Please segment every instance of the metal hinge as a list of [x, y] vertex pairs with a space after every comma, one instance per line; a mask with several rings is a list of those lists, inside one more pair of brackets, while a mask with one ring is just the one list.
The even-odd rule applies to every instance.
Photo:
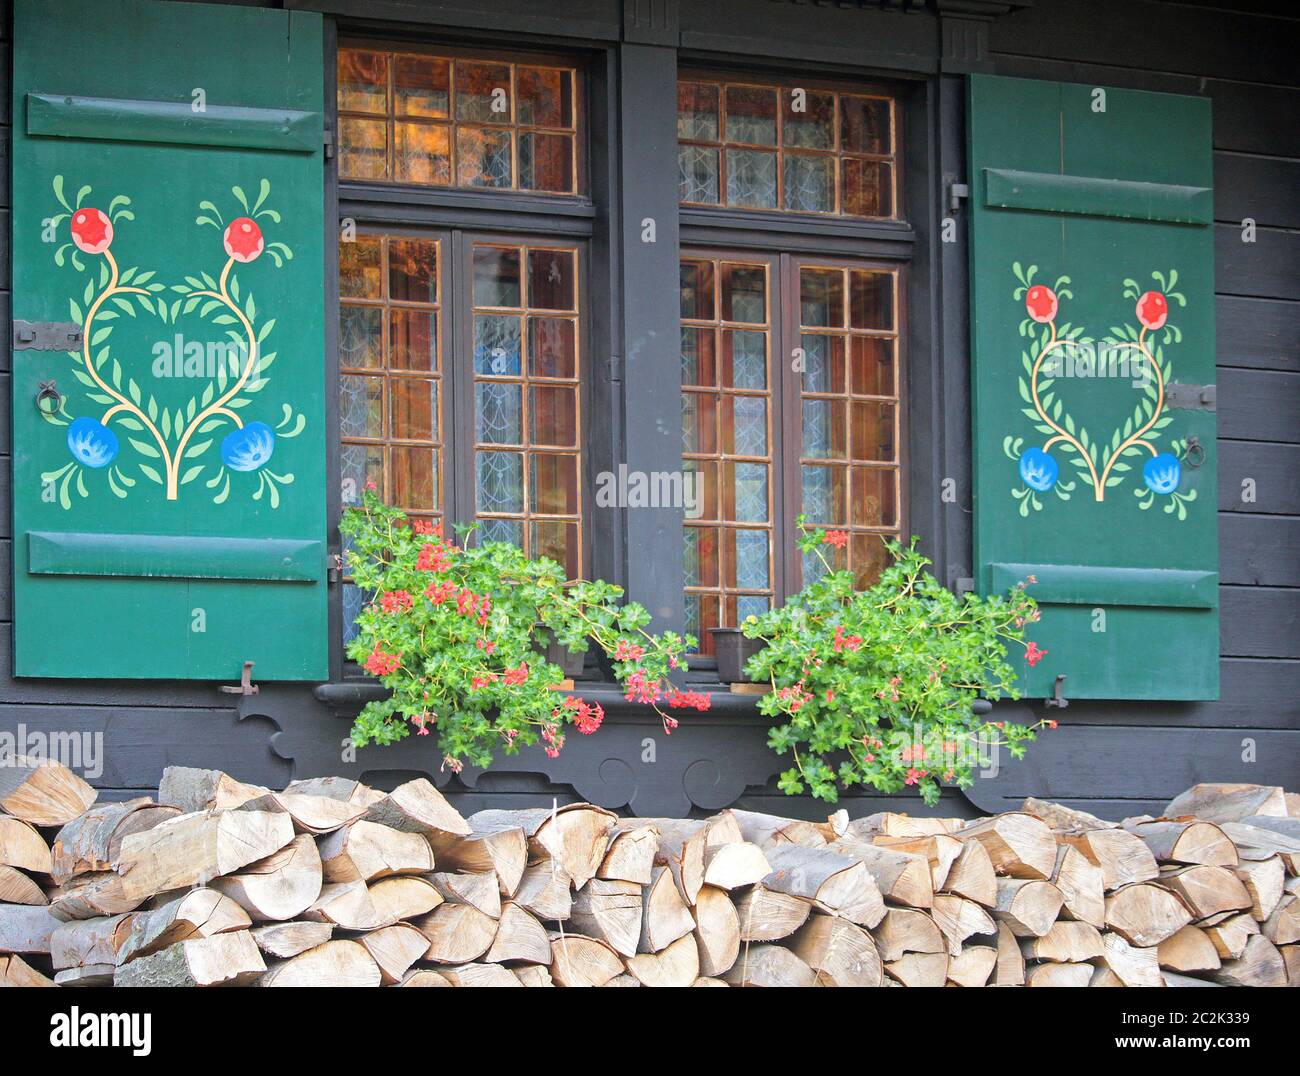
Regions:
[[335, 153], [335, 149], [333, 133], [329, 128], [324, 128], [323, 135], [324, 156], [326, 160], [333, 159]]
[[1166, 387], [1165, 399], [1169, 407], [1175, 409], [1200, 410], [1213, 412], [1217, 410], [1217, 393], [1216, 386], [1212, 384], [1208, 385], [1181, 384], [1172, 381]]
[[954, 179], [949, 182], [949, 211], [955, 213], [960, 210], [962, 201], [970, 198], [969, 184], [958, 182]]
[[330, 562], [327, 573], [327, 577], [329, 584], [337, 584], [341, 580], [344, 568], [343, 556], [339, 553], [332, 553], [329, 558]]
[[13, 350], [68, 351], [80, 350], [83, 344], [83, 334], [80, 326], [71, 322], [34, 322], [14, 319], [13, 324]]
[[612, 383], [622, 382], [623, 374], [623, 361], [621, 356], [609, 355], [607, 362], [607, 380]]
[[220, 685], [219, 690], [224, 693], [246, 696], [259, 694], [259, 687], [251, 683], [251, 672], [255, 662], [246, 659], [243, 664], [240, 684], [236, 686], [226, 685]]

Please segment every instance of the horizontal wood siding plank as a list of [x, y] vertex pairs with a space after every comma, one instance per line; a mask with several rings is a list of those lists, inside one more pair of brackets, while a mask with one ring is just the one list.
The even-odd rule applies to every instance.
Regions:
[[1216, 300], [1216, 352], [1218, 365], [1300, 372], [1300, 304], [1294, 301], [1218, 296]]
[[1245, 441], [1263, 441], [1284, 444], [1300, 443], [1300, 373], [1220, 368], [1217, 372], [1217, 405], [1219, 434], [1226, 439]]
[[[1218, 469], [1219, 507], [1222, 512], [1262, 513], [1276, 515], [1300, 515], [1300, 448], [1294, 445], [1230, 440], [1218, 441], [1219, 462]], [[1287, 550], [1277, 550], [1277, 556], [1292, 556]]]
[[1223, 513], [1219, 516], [1220, 554], [1220, 579], [1223, 584], [1300, 587], [1300, 518]]
[[[1222, 586], [1220, 590], [1220, 653], [1226, 656], [1300, 658], [1300, 590], [1251, 586]], [[1168, 645], [1177, 645], [1177, 640], [1167, 640]]]
[[1300, 200], [1295, 197], [1300, 188], [1300, 160], [1217, 152], [1214, 156], [1214, 215], [1216, 220], [1227, 223], [1239, 223], [1248, 218], [1261, 226], [1300, 229]]
[[1274, 299], [1300, 299], [1300, 274], [1295, 270], [1300, 264], [1300, 233], [1260, 227], [1254, 230], [1253, 241], [1245, 241], [1246, 232], [1237, 225], [1217, 224], [1215, 228], [1215, 281], [1217, 294]]

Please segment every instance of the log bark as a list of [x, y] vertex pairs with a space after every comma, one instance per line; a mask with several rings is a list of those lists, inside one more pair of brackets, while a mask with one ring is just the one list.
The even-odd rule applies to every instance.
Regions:
[[427, 877], [445, 901], [472, 905], [491, 918], [499, 918], [501, 914], [501, 903], [498, 879], [495, 873], [457, 873], [437, 872]]
[[1226, 919], [1212, 926], [1205, 926], [1205, 931], [1217, 950], [1222, 960], [1235, 960], [1241, 957], [1251, 936], [1259, 933], [1259, 926], [1251, 916], [1243, 914]]
[[116, 963], [124, 964], [134, 959], [147, 956], [192, 938], [204, 938], [247, 929], [251, 924], [249, 916], [238, 904], [215, 889], [199, 889], [188, 892], [152, 910], [140, 912], [128, 918], [129, 935], [125, 936], [116, 954]]
[[1179, 795], [1166, 806], [1163, 813], [1168, 817], [1193, 816], [1200, 820], [1218, 823], [1239, 822], [1252, 815], [1260, 814], [1286, 818], [1287, 808], [1283, 790], [1279, 787], [1248, 784], [1218, 784], [1208, 783], [1196, 785]]
[[472, 827], [445, 799], [426, 778], [418, 778], [400, 786], [381, 800], [374, 802], [363, 815], [366, 820], [405, 832], [441, 835], [468, 835], [473, 832]]
[[743, 839], [758, 845], [763, 851], [776, 845], [793, 844], [811, 848], [823, 847], [827, 842], [826, 838], [814, 824], [798, 820], [793, 820], [765, 814], [734, 809], [729, 809], [714, 817], [720, 819], [725, 816], [735, 824]]
[[1150, 822], [1137, 823], [1127, 828], [1144, 841], [1158, 862], [1191, 865], [1201, 864], [1227, 866], [1237, 866], [1238, 859], [1237, 850], [1223, 830], [1211, 822], [1192, 820], [1177, 821], [1158, 820]]
[[350, 778], [333, 776], [327, 777], [302, 779], [291, 782], [284, 790], [289, 793], [324, 796], [368, 807], [384, 799], [385, 793], [370, 788]]
[[158, 805], [146, 796], [126, 801], [95, 804], [79, 817], [65, 825], [56, 836], [52, 851], [52, 876], [61, 886], [80, 874], [117, 870], [122, 841], [130, 834], [144, 832], [165, 821], [180, 816], [179, 808]]
[[873, 843], [883, 848], [924, 857], [930, 865], [932, 889], [936, 891], [944, 890], [952, 869], [963, 853], [963, 842], [946, 833], [909, 836], [896, 836], [884, 835], [874, 838]]
[[289, 814], [295, 829], [300, 834], [320, 835], [333, 832], [361, 818], [366, 812], [366, 807], [346, 801], [319, 795], [285, 792], [271, 792], [248, 801], [240, 805], [239, 810], [255, 810]]
[[217, 770], [173, 766], [165, 768], [161, 776], [158, 800], [160, 805], [176, 809], [185, 814], [214, 810], [232, 810], [250, 800], [269, 793], [269, 789], [260, 786], [246, 785]]
[[187, 939], [162, 950], [117, 966], [112, 985], [120, 987], [194, 987], [250, 985], [258, 980], [266, 970], [266, 966], [250, 932], [243, 930], [213, 936]]
[[94, 803], [96, 794], [92, 787], [61, 763], [20, 756], [15, 756], [0, 767], [0, 811], [33, 825], [44, 826], [62, 826], [76, 818]]
[[50, 939], [50, 955], [53, 968], [61, 970], [94, 964], [117, 965], [119, 953], [132, 930], [133, 914], [128, 914], [64, 923], [54, 930]]
[[50, 912], [60, 920], [87, 919], [118, 914], [135, 910], [148, 899], [148, 894], [128, 892], [122, 875], [111, 872], [100, 872], [78, 876], [51, 893]]
[[596, 875], [602, 880], [631, 882], [640, 885], [649, 884], [660, 835], [658, 828], [653, 825], [641, 825], [633, 826], [621, 825], [612, 830], [608, 850]]
[[862, 863], [871, 875], [884, 899], [892, 903], [922, 909], [931, 907], [935, 898], [929, 862], [923, 856], [891, 849], [849, 838], [841, 838], [828, 845], [829, 850]]
[[519, 826], [479, 827], [471, 817], [472, 834], [463, 836], [429, 835], [429, 841], [433, 849], [434, 860], [440, 869], [462, 872], [484, 873], [490, 872], [496, 875], [500, 892], [504, 897], [512, 897], [516, 892], [527, 864], [528, 852], [526, 835]]

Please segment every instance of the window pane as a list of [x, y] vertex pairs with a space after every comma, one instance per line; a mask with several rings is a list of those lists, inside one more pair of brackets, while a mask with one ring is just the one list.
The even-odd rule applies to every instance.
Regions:
[[383, 115], [387, 107], [387, 57], [383, 53], [346, 49], [341, 49], [338, 54], [338, 106], [340, 110], [371, 113]]
[[895, 404], [864, 401], [854, 401], [851, 406], [852, 435], [851, 439], [852, 455], [855, 460], [892, 461], [896, 459], [896, 451], [894, 430], [895, 422]]
[[756, 145], [776, 145], [776, 90], [760, 87], [728, 86], [726, 93], [726, 141]]
[[457, 60], [455, 67], [456, 116], [457, 120], [497, 123], [508, 123], [512, 119], [510, 94], [511, 72], [509, 65]]
[[546, 515], [576, 515], [579, 510], [577, 457], [572, 455], [545, 453], [534, 453], [531, 458], [530, 499], [530, 511]]
[[805, 333], [799, 338], [804, 360], [803, 391], [810, 393], [841, 393], [845, 391], [844, 341], [843, 336]]
[[889, 535], [867, 534], [853, 535], [852, 548], [852, 568], [855, 578], [855, 588], [866, 589], [878, 580], [881, 574], [889, 566], [890, 558], [883, 539]]
[[498, 188], [508, 188], [512, 185], [511, 132], [484, 128], [457, 127], [457, 182], [460, 186]]
[[474, 303], [476, 307], [506, 307], [517, 308], [522, 305], [521, 270], [521, 250], [514, 247], [507, 248], [475, 245], [473, 253], [474, 289]]
[[575, 310], [574, 265], [574, 252], [565, 250], [531, 249], [528, 253], [528, 291], [529, 297], [528, 304], [531, 308], [561, 310]]
[[855, 97], [846, 95], [841, 97], [841, 144], [844, 151], [849, 152], [888, 155], [892, 152], [890, 121], [891, 102], [883, 98]]
[[441, 119], [449, 117], [450, 73], [450, 62], [440, 58], [403, 54], [394, 57], [394, 112], [399, 115]]
[[807, 92], [800, 89], [783, 91], [783, 140], [785, 145], [813, 149], [829, 150], [834, 148], [835, 95], [830, 93]]
[[722, 382], [724, 387], [746, 390], [762, 390], [767, 388], [767, 342], [766, 333], [756, 331], [723, 329], [723, 359]]
[[380, 299], [382, 283], [380, 239], [363, 235], [350, 242], [341, 242], [339, 250], [339, 283], [341, 296], [372, 299]]
[[530, 440], [532, 444], [556, 447], [576, 447], [577, 425], [577, 394], [574, 388], [557, 386], [539, 386], [532, 390], [530, 405]]
[[535, 377], [554, 378], [575, 378], [577, 369], [576, 324], [572, 319], [533, 317], [528, 320], [528, 330], [530, 354], [530, 374]]
[[716, 401], [712, 396], [700, 393], [683, 393], [683, 450], [688, 453], [703, 454], [712, 454], [718, 452], [716, 426]]
[[476, 375], [496, 377], [518, 377], [521, 371], [521, 317], [507, 315], [478, 315], [475, 319], [474, 367]]
[[842, 466], [827, 466], [803, 465], [801, 469], [802, 479], [802, 511], [808, 515], [810, 524], [829, 526], [843, 525], [847, 518], [847, 468]]
[[391, 406], [390, 430], [393, 437], [408, 440], [436, 440], [439, 434], [438, 381], [415, 378], [400, 377], [391, 379], [389, 383]]
[[722, 398], [722, 451], [728, 455], [759, 457], [766, 457], [768, 453], [767, 426], [767, 399], [763, 396], [728, 396]]
[[829, 213], [834, 211], [834, 159], [828, 156], [815, 156], [800, 154], [787, 154], [784, 159], [783, 183], [784, 187], [784, 208], [795, 211]]
[[521, 520], [485, 518], [480, 520], [480, 525], [477, 532], [479, 543], [492, 542], [506, 542], [523, 548], [524, 542], [524, 526]]
[[802, 404], [802, 454], [805, 458], [844, 459], [848, 455], [847, 404], [840, 400], [805, 399]]
[[440, 505], [438, 466], [439, 456], [438, 450], [431, 448], [394, 446], [390, 449], [391, 457], [392, 497], [397, 506], [405, 509], [430, 510]]
[[678, 138], [689, 141], [717, 141], [719, 130], [718, 120], [719, 100], [719, 87], [714, 83], [678, 83]]
[[728, 203], [736, 206], [765, 209], [777, 208], [776, 153], [747, 150], [728, 150], [726, 155], [727, 165], [727, 189]]
[[747, 265], [723, 264], [721, 289], [722, 295], [722, 320], [727, 321], [754, 324], [766, 323], [766, 272], [762, 265]]
[[717, 383], [717, 373], [714, 354], [715, 333], [713, 329], [683, 326], [681, 330], [681, 344], [682, 378], [683, 385], [705, 386], [712, 387]]
[[770, 586], [768, 533], [764, 530], [729, 529], [725, 532], [731, 537], [733, 548], [725, 559], [731, 567], [732, 578], [728, 580], [730, 584], [742, 589], [757, 590], [766, 589]]
[[891, 169], [887, 163], [846, 157], [842, 164], [842, 211], [847, 215], [870, 217], [887, 217], [893, 214]]
[[723, 465], [728, 477], [724, 481], [724, 496], [732, 499], [734, 506], [734, 519], [739, 522], [765, 523], [768, 518], [768, 466], [761, 464], [745, 463]]
[[521, 67], [517, 71], [518, 116], [516, 121], [522, 125], [557, 128], [573, 126], [572, 108], [573, 104], [571, 72], [557, 69]]
[[851, 351], [851, 387], [854, 394], [892, 396], [896, 393], [894, 370], [893, 342], [883, 337], [853, 337]]
[[476, 505], [479, 513], [501, 512], [523, 513], [523, 455], [517, 452], [481, 451], [477, 455], [476, 478]]
[[476, 438], [479, 443], [522, 445], [522, 386], [510, 383], [479, 383], [476, 387]]
[[556, 193], [570, 193], [574, 190], [573, 139], [571, 135], [530, 132], [520, 132], [519, 137], [519, 175], [518, 186], [523, 189]]
[[719, 151], [715, 148], [690, 145], [679, 146], [679, 201], [686, 203], [717, 204], [719, 197]]
[[685, 577], [687, 586], [717, 586], [719, 579], [718, 538], [720, 531], [716, 528], [688, 526], [685, 530]]
[[888, 330], [893, 329], [893, 275], [885, 272], [872, 272], [855, 270], [850, 273], [850, 325], [854, 328]]
[[538, 521], [530, 524], [530, 548], [532, 557], [547, 557], [563, 567], [568, 578], [576, 578], [581, 574], [579, 551], [579, 527], [575, 524], [556, 521]]
[[434, 241], [411, 239], [391, 239], [388, 244], [389, 258], [389, 296], [392, 300], [404, 302], [434, 303], [438, 301], [437, 252], [438, 246]]
[[895, 492], [896, 472], [893, 468], [854, 467], [852, 477], [851, 517], [850, 522], [855, 526], [886, 527], [897, 526], [898, 516]]
[[383, 378], [346, 375], [340, 378], [340, 427], [342, 437], [383, 438]]
[[382, 309], [375, 307], [363, 307], [341, 306], [340, 311], [339, 356], [340, 366], [346, 368], [377, 368], [383, 365], [382, 321]]
[[368, 483], [373, 483], [377, 490], [384, 490], [384, 449], [379, 446], [344, 444], [341, 448], [341, 484], [342, 500], [345, 505], [361, 504], [362, 494]]
[[685, 319], [712, 320], [714, 316], [714, 274], [712, 262], [683, 261], [680, 268], [681, 317]]
[[804, 326], [837, 328], [844, 326], [843, 272], [837, 269], [831, 270], [804, 268], [800, 272], [801, 292], [801, 322]]
[[448, 126], [399, 122], [394, 125], [394, 179], [404, 182], [437, 185], [449, 185], [451, 175], [449, 130]]
[[385, 121], [339, 116], [340, 175], [353, 179], [367, 179], [382, 180], [387, 178], [387, 125]]

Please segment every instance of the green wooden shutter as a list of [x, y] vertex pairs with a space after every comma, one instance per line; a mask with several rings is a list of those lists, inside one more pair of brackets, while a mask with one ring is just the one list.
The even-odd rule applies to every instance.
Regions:
[[[314, 14], [152, 0], [18, 0], [14, 15], [13, 156], [13, 313], [17, 326], [13, 358], [14, 670], [22, 676], [238, 679], [243, 660], [253, 660], [257, 679], [312, 679], [327, 676], [324, 339], [323, 335], [323, 63], [321, 18]], [[69, 348], [68, 323], [85, 336], [68, 351], [24, 347], [23, 342]]]
[[1022, 687], [1028, 696], [1049, 696], [1059, 674], [1066, 697], [1129, 699], [1213, 699], [1219, 693], [1215, 414], [1209, 405], [1215, 374], [1210, 103], [1203, 98], [975, 75], [970, 82], [969, 117], [972, 223], [972, 309], [975, 566], [980, 592], [1001, 591], [1032, 574], [1043, 620], [1029, 634], [1047, 655], [1031, 667], [1022, 663]]

